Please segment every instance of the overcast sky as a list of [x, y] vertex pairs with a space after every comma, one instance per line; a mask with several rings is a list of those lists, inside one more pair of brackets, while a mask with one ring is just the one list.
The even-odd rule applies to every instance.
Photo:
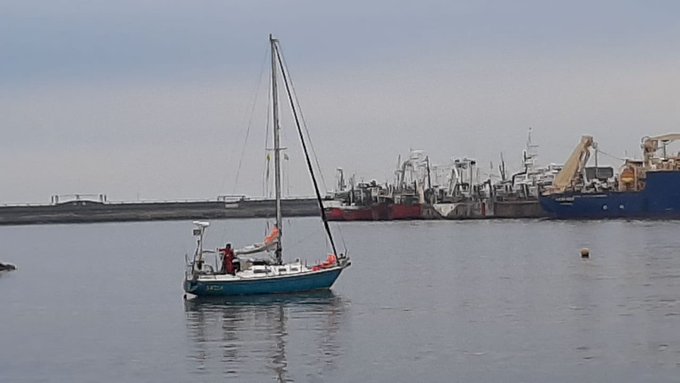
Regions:
[[[390, 180], [399, 155], [406, 155], [410, 149], [425, 149], [434, 163], [446, 164], [452, 157], [474, 157], [486, 171], [502, 151], [510, 168], [518, 169], [529, 126], [539, 147], [539, 163], [563, 162], [584, 133], [593, 135], [602, 150], [617, 157], [638, 156], [641, 136], [680, 131], [680, 3], [673, 1], [340, 1], [96, 1], [60, 1], [0, 0], [0, 203], [48, 202], [52, 194], [105, 193], [111, 200], [213, 198], [220, 194], [262, 195], [267, 97], [267, 37], [270, 32], [280, 38], [328, 189], [332, 188], [336, 166], [363, 179]], [[287, 193], [311, 195], [292, 130], [283, 137], [289, 151]], [[619, 161], [600, 156], [602, 160], [618, 166]], [[236, 183], [239, 159], [243, 164]]]

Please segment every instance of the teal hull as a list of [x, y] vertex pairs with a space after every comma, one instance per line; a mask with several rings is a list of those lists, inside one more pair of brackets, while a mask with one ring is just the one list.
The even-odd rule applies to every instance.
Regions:
[[223, 281], [187, 280], [184, 281], [184, 291], [197, 296], [228, 296], [294, 293], [326, 289], [330, 288], [345, 267], [349, 266], [349, 263], [340, 267], [292, 276], [266, 277], [256, 279]]

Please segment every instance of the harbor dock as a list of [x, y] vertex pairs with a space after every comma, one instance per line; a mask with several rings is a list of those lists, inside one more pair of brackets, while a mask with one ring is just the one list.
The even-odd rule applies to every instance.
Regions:
[[[99, 200], [79, 199], [57, 203], [38, 205], [8, 205], [0, 206], [0, 225], [52, 224], [57, 223], [80, 223], [167, 220], [200, 219], [253, 218], [265, 218], [274, 216], [275, 208], [275, 200], [263, 199], [250, 199], [245, 198], [235, 201], [208, 200], [200, 201], [127, 202], [111, 202]], [[319, 209], [316, 198], [292, 198], [282, 200], [282, 209], [286, 216], [317, 216]]]
[[[60, 224], [65, 223], [85, 223], [139, 221], [171, 220], [216, 219], [251, 218], [272, 218], [275, 213], [275, 201], [268, 199], [252, 199], [244, 198], [236, 201], [211, 200], [191, 201], [157, 201], [113, 202], [84, 199], [72, 200], [65, 202], [44, 204], [0, 205], [0, 225]], [[495, 214], [490, 215], [468, 214], [455, 218], [450, 217], [446, 219], [457, 219], [534, 218], [545, 216], [539, 205], [531, 202], [518, 203], [514, 202], [496, 202], [494, 206]], [[282, 200], [282, 209], [286, 216], [293, 217], [318, 216], [318, 201], [314, 198], [301, 197]], [[433, 209], [427, 208], [433, 212], [422, 219], [444, 219], [435, 213]]]

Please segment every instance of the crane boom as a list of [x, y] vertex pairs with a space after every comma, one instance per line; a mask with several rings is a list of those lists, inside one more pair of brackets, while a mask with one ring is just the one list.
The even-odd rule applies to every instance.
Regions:
[[642, 146], [644, 161], [645, 166], [650, 166], [655, 153], [659, 148], [659, 143], [666, 143], [675, 141], [680, 140], [680, 134], [674, 133], [669, 134], [661, 135], [660, 136], [644, 137], [642, 140]]
[[573, 182], [583, 170], [587, 162], [590, 155], [589, 149], [593, 144], [593, 136], [582, 136], [580, 141], [560, 171], [555, 177], [553, 184], [547, 192], [548, 194], [561, 193], [565, 191]]

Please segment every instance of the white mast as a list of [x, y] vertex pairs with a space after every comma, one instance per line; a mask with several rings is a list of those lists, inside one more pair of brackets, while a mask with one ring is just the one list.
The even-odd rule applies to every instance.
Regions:
[[[280, 134], [278, 102], [277, 82], [276, 71], [277, 62], [276, 57], [276, 46], [277, 40], [270, 34], [272, 73], [272, 100], [273, 114], [274, 154], [275, 178], [276, 219], [276, 226], [282, 236], [281, 193], [281, 178], [280, 155]], [[276, 247], [276, 259], [278, 264], [282, 264], [282, 249], [280, 237]]]

